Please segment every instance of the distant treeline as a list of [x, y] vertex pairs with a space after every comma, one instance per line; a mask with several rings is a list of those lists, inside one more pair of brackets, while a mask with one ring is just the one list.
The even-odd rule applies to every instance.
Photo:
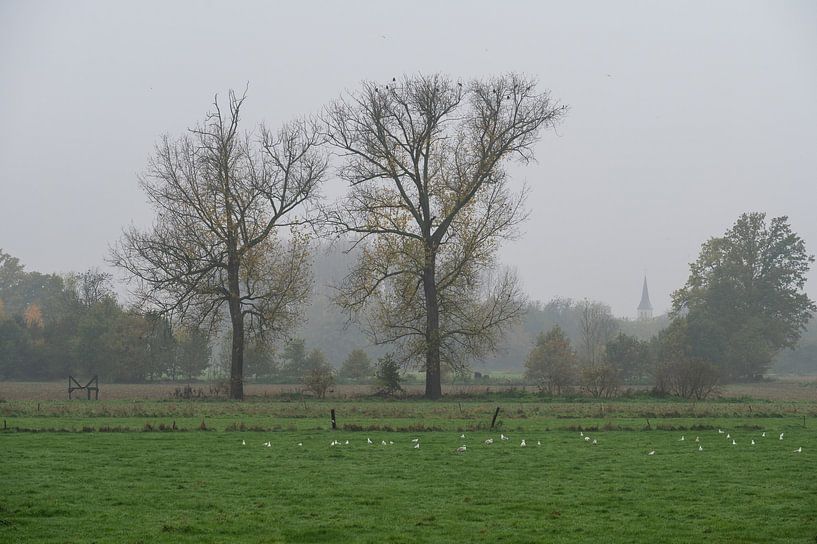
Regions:
[[[157, 380], [190, 380], [228, 375], [229, 349], [225, 334], [175, 326], [164, 317], [131, 311], [116, 298], [109, 275], [95, 270], [61, 275], [30, 272], [17, 259], [0, 251], [0, 380], [62, 380], [70, 374], [82, 377], [96, 375], [107, 382], [137, 382]], [[373, 346], [358, 326], [349, 322], [332, 300], [334, 285], [342, 278], [356, 257], [334, 246], [317, 246], [314, 250], [315, 288], [302, 325], [293, 332], [291, 340], [268, 346], [249, 345], [247, 350], [246, 377], [268, 381], [297, 381], [312, 367], [325, 364], [338, 369], [365, 354], [372, 362], [388, 353], [388, 346]], [[621, 333], [648, 342], [670, 323], [666, 315], [644, 321], [615, 318], [604, 303], [557, 298], [546, 303], [535, 301], [528, 303], [524, 318], [509, 329], [493, 356], [472, 363], [472, 370], [483, 373], [493, 371], [522, 372], [539, 335], [559, 326], [582, 360], [604, 359], [607, 344]], [[796, 349], [779, 352], [771, 372], [792, 374], [814, 374], [817, 370], [817, 327], [813, 318]], [[595, 325], [591, 335], [588, 320], [591, 311]]]

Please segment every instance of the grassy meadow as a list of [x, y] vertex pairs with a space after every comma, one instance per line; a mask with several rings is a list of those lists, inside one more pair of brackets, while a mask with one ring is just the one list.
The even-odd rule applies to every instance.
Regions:
[[[368, 399], [286, 400], [257, 397], [246, 402], [147, 400], [64, 401], [8, 400], [0, 404], [5, 429], [0, 434], [0, 482], [0, 542], [697, 542], [815, 542], [817, 528], [817, 401], [746, 398], [697, 403], [635, 398], [610, 402], [583, 400], [545, 402], [534, 395], [481, 397], [430, 402], [418, 400], [388, 401]], [[330, 430], [329, 409], [337, 410], [338, 430]], [[496, 429], [489, 429], [495, 407], [501, 407]]]

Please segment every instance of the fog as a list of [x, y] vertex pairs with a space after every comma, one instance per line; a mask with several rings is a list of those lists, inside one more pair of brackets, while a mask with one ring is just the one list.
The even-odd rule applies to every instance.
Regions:
[[[656, 314], [668, 310], [670, 292], [682, 285], [703, 241], [724, 232], [743, 211], [766, 211], [770, 216], [786, 215], [813, 254], [817, 249], [817, 4], [811, 2], [559, 3], [507, 2], [392, 3], [376, 2], [221, 2], [29, 2], [5, 0], [0, 11], [0, 247], [34, 271], [65, 272], [103, 265], [108, 249], [126, 224], [149, 225], [153, 216], [136, 182], [161, 133], [178, 134], [204, 117], [216, 93], [248, 87], [244, 128], [263, 121], [274, 127], [294, 117], [317, 112], [326, 103], [366, 79], [385, 80], [401, 74], [441, 72], [463, 79], [516, 70], [533, 76], [571, 111], [557, 130], [542, 134], [535, 165], [511, 168], [517, 183], [530, 185], [529, 216], [522, 236], [502, 249], [502, 261], [517, 269], [531, 298], [545, 300], [555, 296], [596, 299], [609, 303], [616, 315], [634, 317], [645, 272]], [[343, 183], [332, 178], [323, 192], [330, 198], [344, 193]], [[811, 270], [807, 292], [817, 299], [817, 271]]]

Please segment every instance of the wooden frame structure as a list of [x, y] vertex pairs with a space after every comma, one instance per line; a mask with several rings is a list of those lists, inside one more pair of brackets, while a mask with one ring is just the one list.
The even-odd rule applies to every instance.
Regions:
[[86, 390], [87, 394], [87, 399], [91, 401], [91, 391], [93, 391], [95, 396], [95, 400], [98, 400], [98, 394], [99, 390], [98, 383], [98, 376], [96, 375], [84, 386], [79, 383], [75, 378], [69, 375], [68, 388], [69, 401], [72, 397], [72, 393], [77, 390]]

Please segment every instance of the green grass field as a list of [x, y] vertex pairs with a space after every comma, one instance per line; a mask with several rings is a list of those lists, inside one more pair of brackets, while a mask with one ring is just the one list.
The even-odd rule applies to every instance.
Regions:
[[[554, 403], [492, 398], [492, 402], [355, 401], [312, 402], [39, 402], [11, 401], [0, 404], [0, 412], [9, 429], [1, 433], [0, 542], [690, 542], [814, 542], [817, 535], [817, 403], [737, 402], [686, 403], [641, 401]], [[498, 430], [488, 430], [494, 406], [502, 406]], [[329, 430], [329, 407], [337, 408], [340, 430]], [[175, 420], [177, 431], [156, 431], [160, 425], [171, 429]], [[458, 455], [454, 449], [464, 444], [468, 450]]]

